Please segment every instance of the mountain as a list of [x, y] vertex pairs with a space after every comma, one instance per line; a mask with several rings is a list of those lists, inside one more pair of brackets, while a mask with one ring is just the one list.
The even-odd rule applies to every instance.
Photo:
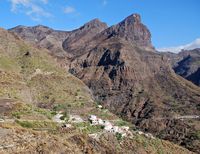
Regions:
[[200, 38], [197, 38], [197, 39], [190, 43], [183, 45], [182, 45], [175, 47], [170, 47], [156, 49], [159, 51], [162, 52], [169, 52], [178, 53], [182, 51], [180, 50], [192, 50], [198, 48], [200, 48]]
[[198, 47], [197, 49], [189, 50], [184, 50], [177, 54], [167, 53], [163, 53], [166, 54], [168, 56], [171, 61], [172, 66], [175, 72], [179, 75], [192, 82], [198, 86], [200, 86], [200, 76], [199, 72], [200, 68], [200, 50]]
[[[91, 92], [83, 82], [68, 73], [57, 63], [55, 59], [48, 55], [49, 51], [45, 49], [38, 48], [26, 43], [16, 35], [3, 29], [0, 29], [0, 138], [0, 153], [8, 154], [13, 153], [96, 153], [157, 153], [163, 153], [172, 152], [170, 153], [193, 154], [188, 150], [174, 144], [154, 137], [152, 138], [147, 137], [148, 134], [140, 134], [133, 130], [134, 126], [120, 119], [115, 115], [104, 109], [97, 108], [97, 104], [93, 99]], [[87, 119], [91, 113], [107, 121], [109, 120], [120, 126], [130, 126], [129, 136], [123, 137], [118, 134], [109, 133], [104, 131], [102, 127], [91, 125]], [[63, 124], [53, 121], [54, 117], [63, 113], [63, 119], [68, 119], [68, 124], [70, 128], [64, 128]], [[84, 121], [82, 122], [70, 123], [68, 116], [73, 115], [80, 116]]]
[[[124, 119], [129, 121], [144, 131], [150, 132], [159, 137], [173, 142], [183, 146], [193, 151], [198, 151], [199, 145], [198, 131], [200, 125], [198, 120], [200, 102], [200, 89], [196, 86], [175, 74], [172, 68], [168, 57], [155, 51], [154, 47], [151, 43], [151, 35], [146, 26], [142, 24], [140, 16], [137, 14], [133, 14], [128, 17], [118, 24], [113, 26], [96, 31], [96, 34], [84, 33], [84, 35], [79, 38], [80, 32], [77, 36], [75, 31], [81, 31], [81, 28], [77, 30], [70, 32], [72, 38], [68, 37], [63, 41], [63, 49], [67, 54], [67, 62], [65, 62], [66, 68], [69, 68], [69, 72], [80, 79], [91, 89], [96, 100], [100, 102], [105, 107], [115, 114], [120, 116]], [[12, 29], [19, 37], [21, 34]], [[51, 50], [52, 54], [55, 51]], [[81, 42], [77, 44], [76, 42]], [[69, 53], [71, 57], [68, 56]]]
[[80, 56], [84, 52], [83, 50], [79, 51], [80, 48], [82, 48], [82, 46], [87, 46], [85, 45], [89, 43], [87, 42], [93, 41], [91, 40], [95, 35], [96, 37], [96, 34], [101, 32], [107, 28], [107, 25], [99, 20], [100, 19], [95, 19], [87, 23], [78, 29], [71, 32], [71, 33], [67, 39], [63, 42], [63, 48], [67, 53], [71, 53], [74, 56]]

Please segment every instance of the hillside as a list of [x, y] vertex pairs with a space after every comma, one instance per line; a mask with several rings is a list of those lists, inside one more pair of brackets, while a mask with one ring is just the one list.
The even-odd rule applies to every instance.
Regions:
[[[113, 26], [106, 28], [98, 19], [88, 23], [96, 31], [96, 35], [88, 33], [84, 33], [88, 28], [84, 26], [71, 32], [62, 43], [62, 47], [65, 51], [67, 56], [59, 57], [58, 61], [68, 69], [70, 73], [82, 80], [92, 91], [96, 100], [100, 102], [104, 107], [109, 109], [113, 113], [130, 122], [143, 131], [152, 133], [156, 136], [173, 142], [183, 146], [193, 151], [198, 151], [200, 142], [199, 137], [199, 130], [200, 126], [199, 119], [200, 112], [199, 108], [200, 104], [200, 89], [196, 86], [175, 74], [167, 57], [156, 52], [151, 42], [151, 36], [150, 32], [142, 22], [139, 14], [132, 14], [121, 22]], [[10, 30], [14, 32], [21, 37], [22, 35], [24, 40], [29, 41], [28, 37], [25, 30], [18, 31], [18, 27]], [[40, 46], [41, 42], [31, 42]], [[37, 33], [31, 33], [34, 38]], [[44, 40], [48, 38], [49, 35], [45, 35]], [[51, 54], [56, 57], [52, 49]], [[29, 27], [31, 30], [35, 27]], [[82, 43], [75, 43], [84, 41]], [[77, 36], [77, 31], [79, 31]]]
[[[0, 29], [0, 71], [1, 75], [0, 82], [0, 135], [1, 139], [0, 144], [0, 153], [68, 153], [161, 153], [166, 153], [170, 151], [172, 153], [183, 153], [181, 154], [192, 153], [187, 150], [171, 143], [155, 138], [151, 138], [136, 132], [134, 126], [120, 119], [105, 109], [98, 109], [96, 104], [93, 100], [89, 89], [78, 79], [67, 73], [64, 69], [59, 66], [53, 58], [48, 55], [45, 49], [38, 49], [29, 44], [24, 43], [21, 39], [5, 30]], [[120, 126], [125, 125], [130, 126], [130, 130], [131, 136], [123, 138], [119, 135], [105, 132], [102, 127], [90, 125], [87, 119], [90, 114], [94, 114], [106, 120], [114, 121], [116, 125]], [[61, 112], [67, 117], [68, 125], [72, 125], [69, 129], [63, 128], [63, 124], [57, 122], [52, 119], [56, 116], [57, 112]], [[68, 116], [79, 116], [85, 121], [77, 123], [69, 122]], [[96, 133], [99, 134], [97, 139], [91, 136]]]

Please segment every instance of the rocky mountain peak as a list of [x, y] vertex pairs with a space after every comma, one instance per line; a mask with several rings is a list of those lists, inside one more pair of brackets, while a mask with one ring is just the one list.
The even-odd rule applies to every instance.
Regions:
[[104, 29], [108, 28], [107, 24], [103, 22], [102, 22], [97, 18], [94, 19], [83, 25], [80, 29], [86, 29], [84, 28], [88, 29], [92, 28], [96, 28], [104, 30]]
[[138, 14], [133, 14], [129, 16], [122, 21], [122, 22], [126, 22], [131, 24], [136, 23], [141, 23], [141, 16]]
[[52, 29], [48, 27], [43, 25], [37, 25], [33, 27], [34, 29], [43, 30], [50, 30]]
[[109, 39], [111, 37], [115, 37], [124, 39], [130, 42], [148, 50], [153, 50], [154, 48], [151, 43], [151, 34], [147, 27], [141, 22], [141, 18], [139, 14], [132, 14], [116, 25], [113, 26], [105, 30], [104, 34], [108, 35]]

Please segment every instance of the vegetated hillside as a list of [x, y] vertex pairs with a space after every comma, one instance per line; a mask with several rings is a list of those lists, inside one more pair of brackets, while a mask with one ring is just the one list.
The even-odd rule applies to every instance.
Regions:
[[[62, 45], [67, 54], [69, 53], [71, 57], [63, 57], [66, 59], [65, 64], [69, 67], [69, 71], [87, 84], [92, 91], [96, 99], [100, 101], [102, 105], [111, 111], [136, 125], [137, 127], [160, 137], [181, 145], [193, 151], [198, 151], [199, 147], [199, 132], [200, 124], [198, 119], [200, 114], [200, 89], [191, 83], [176, 75], [172, 69], [169, 61], [167, 57], [160, 54], [155, 51], [151, 42], [151, 35], [146, 26], [141, 23], [140, 15], [134, 14], [128, 17], [118, 24], [100, 31], [96, 31], [96, 35], [93, 37], [86, 33], [78, 33], [78, 35], [72, 35], [72, 38], [66, 38]], [[25, 31], [17, 32], [17, 28], [10, 30], [15, 32], [20, 36], [23, 34], [25, 40], [27, 40]], [[84, 43], [76, 44], [76, 42], [81, 42], [83, 37], [88, 39], [84, 39]], [[75, 42], [70, 42], [65, 40], [76, 40]], [[89, 25], [94, 24], [91, 21]], [[55, 53], [52, 49], [51, 53]], [[78, 31], [84, 29], [80, 28]], [[79, 40], [79, 34], [81, 37]]]
[[[105, 109], [96, 109], [97, 104], [93, 100], [89, 90], [81, 81], [68, 73], [57, 64], [53, 58], [48, 55], [46, 49], [40, 49], [35, 48], [29, 44], [25, 44], [21, 39], [5, 30], [0, 29], [0, 139], [0, 153], [46, 153], [44, 154], [52, 153], [149, 153], [178, 153], [187, 154], [191, 152], [172, 143], [155, 138], [149, 138], [143, 135], [137, 134], [134, 130], [134, 126], [120, 119]], [[117, 126], [129, 125], [131, 129], [130, 131], [131, 135], [123, 138], [120, 134], [106, 133], [102, 127], [91, 125], [87, 119], [90, 114], [94, 114], [103, 119], [114, 121]], [[51, 119], [58, 113], [62, 112], [64, 117], [70, 128], [63, 128], [61, 124]], [[84, 122], [75, 123], [71, 123], [68, 118], [74, 114], [83, 118]], [[92, 133], [98, 135], [98, 138], [91, 137]]]
[[16, 99], [29, 103], [33, 103], [39, 106], [43, 106], [47, 108], [50, 108], [57, 103], [61, 104], [68, 103], [72, 105], [75, 103], [74, 105], [80, 104], [80, 106], [82, 102], [87, 102], [92, 101], [90, 92], [84, 84], [84, 83], [71, 75], [61, 68], [52, 57], [48, 55], [45, 49], [39, 51], [39, 50], [35, 48], [28, 44], [26, 44], [16, 36], [11, 34], [4, 30], [1, 30], [1, 34], [0, 38], [1, 43], [0, 54], [1, 81], [0, 92], [0, 96], [3, 98]]
[[[174, 71], [179, 75], [192, 82], [198, 86], [200, 86], [200, 49], [194, 49], [192, 50], [186, 50], [181, 52], [177, 54], [170, 54], [173, 56], [169, 56], [170, 60], [171, 60]], [[169, 55], [169, 53], [164, 53], [167, 55]]]

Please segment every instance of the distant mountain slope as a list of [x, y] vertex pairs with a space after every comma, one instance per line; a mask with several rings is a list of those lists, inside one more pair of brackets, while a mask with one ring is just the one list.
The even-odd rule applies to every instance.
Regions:
[[[185, 115], [187, 117], [193, 115], [194, 117], [200, 115], [199, 105], [200, 107], [200, 89], [196, 86], [180, 77], [175, 74], [170, 65], [170, 62], [167, 57], [155, 51], [151, 42], [151, 35], [146, 26], [141, 23], [140, 15], [134, 14], [128, 17], [118, 24], [100, 31], [96, 31], [96, 35], [84, 34], [89, 36], [84, 36], [85, 40], [77, 36], [75, 42], [85, 42], [76, 44], [72, 41], [72, 45], [67, 41], [70, 37], [63, 42], [64, 47], [69, 46], [66, 51], [67, 55], [70, 54], [71, 57], [66, 57], [67, 61], [65, 64], [69, 67], [69, 71], [89, 86], [98, 101], [99, 101], [112, 112], [130, 121], [138, 127], [144, 130], [152, 133], [162, 138], [169, 140], [186, 147], [191, 150], [198, 151], [199, 148], [198, 129], [200, 125], [198, 119], [193, 118], [181, 120]], [[71, 40], [74, 40], [73, 36]]]
[[162, 53], [164, 54], [169, 58], [172, 64], [172, 66], [175, 72], [179, 75], [192, 82], [198, 86], [200, 86], [200, 76], [199, 72], [200, 66], [200, 49], [196, 48], [198, 49], [190, 50], [185, 50], [179, 53], [180, 54], [166, 53]]

